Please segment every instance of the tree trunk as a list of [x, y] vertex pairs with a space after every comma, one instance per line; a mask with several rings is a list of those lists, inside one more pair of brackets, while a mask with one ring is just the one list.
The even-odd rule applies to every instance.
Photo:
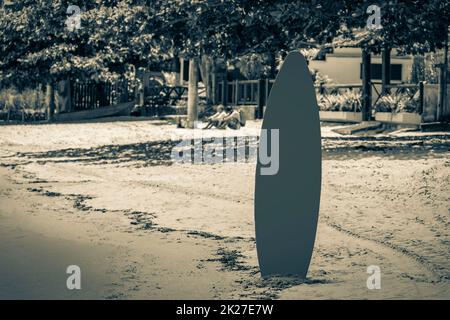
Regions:
[[57, 94], [55, 98], [56, 104], [56, 108], [58, 113], [69, 112], [71, 111], [71, 104], [70, 79], [69, 77], [65, 79], [60, 81], [59, 80]]
[[54, 121], [55, 105], [55, 92], [53, 83], [49, 82], [51, 83], [47, 83], [46, 91], [47, 99], [47, 111], [48, 119], [46, 119], [50, 122]]
[[388, 91], [388, 90], [386, 86], [390, 85], [391, 75], [391, 61], [390, 57], [391, 49], [387, 46], [383, 49], [382, 54], [382, 93], [387, 95]]
[[187, 128], [194, 128], [195, 123], [198, 119], [198, 62], [198, 58], [191, 58], [189, 61], [189, 74], [188, 97], [188, 109], [187, 111], [188, 115]]
[[369, 121], [371, 118], [371, 99], [372, 101], [371, 92], [372, 92], [371, 85], [371, 55], [370, 51], [366, 49], [362, 49], [362, 101], [362, 115], [363, 121]]
[[203, 55], [201, 59], [201, 75], [206, 92], [206, 102], [207, 106], [211, 106], [212, 104], [212, 58], [206, 55]]

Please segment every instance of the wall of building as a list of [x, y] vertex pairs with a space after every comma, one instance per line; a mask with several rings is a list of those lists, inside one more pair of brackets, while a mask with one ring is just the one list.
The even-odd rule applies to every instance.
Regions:
[[[422, 118], [423, 122], [433, 122], [437, 121], [437, 110], [439, 103], [439, 84], [425, 84], [424, 87], [423, 113]], [[447, 88], [447, 99], [446, 108], [442, 112], [441, 119], [450, 120], [450, 84]]]
[[[362, 61], [360, 48], [338, 48], [331, 54], [327, 54], [325, 61], [315, 60], [310, 61], [309, 65], [310, 69], [314, 69], [327, 76], [337, 84], [356, 83], [361, 83], [360, 74], [360, 65]], [[391, 56], [391, 64], [402, 64], [402, 71], [401, 82], [407, 82], [409, 79], [413, 60], [411, 56], [397, 56], [396, 51], [393, 49]], [[377, 64], [381, 64], [381, 56], [375, 54], [372, 58], [372, 63]], [[392, 80], [392, 83], [400, 82]], [[380, 80], [373, 80], [376, 82]]]

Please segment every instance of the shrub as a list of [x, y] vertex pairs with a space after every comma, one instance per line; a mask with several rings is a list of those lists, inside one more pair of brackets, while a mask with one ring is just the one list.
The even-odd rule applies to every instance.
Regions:
[[385, 95], [380, 97], [375, 106], [375, 111], [378, 112], [392, 112], [396, 105], [397, 105], [397, 101], [393, 96], [389, 95]]
[[45, 108], [45, 96], [37, 90], [31, 89], [27, 89], [19, 93], [15, 88], [8, 88], [0, 91], [0, 109], [4, 112], [9, 109], [13, 111], [33, 111], [40, 110]]
[[13, 88], [9, 88], [0, 90], [0, 120], [29, 121], [46, 120], [46, 115], [45, 108], [46, 106], [44, 94], [38, 90], [30, 89], [26, 89], [20, 92]]
[[16, 103], [17, 90], [13, 88], [7, 88], [9, 89], [4, 89], [0, 91], [0, 108], [3, 112], [7, 111], [8, 108], [14, 108], [14, 107]]
[[361, 94], [358, 92], [350, 90], [345, 91], [340, 93], [334, 94], [317, 95], [318, 106], [320, 111], [344, 111], [349, 112], [353, 111], [360, 112], [361, 110]]
[[403, 112], [413, 113], [417, 111], [419, 103], [419, 98], [417, 93], [412, 97], [406, 93], [392, 93], [390, 94], [381, 96], [377, 102], [375, 106], [375, 112], [392, 112], [396, 113]]
[[340, 108], [340, 111], [352, 111], [361, 112], [362, 107], [361, 98], [361, 93], [356, 91], [351, 90], [347, 90], [342, 95], [341, 93], [342, 101]]

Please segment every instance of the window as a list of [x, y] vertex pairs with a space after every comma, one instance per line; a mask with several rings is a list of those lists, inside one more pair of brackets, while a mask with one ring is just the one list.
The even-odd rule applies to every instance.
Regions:
[[[402, 65], [400, 64], [391, 64], [391, 80], [396, 80], [401, 81], [402, 79]], [[371, 79], [374, 80], [382, 80], [382, 64], [371, 64]], [[362, 62], [360, 65], [360, 79], [362, 79]]]

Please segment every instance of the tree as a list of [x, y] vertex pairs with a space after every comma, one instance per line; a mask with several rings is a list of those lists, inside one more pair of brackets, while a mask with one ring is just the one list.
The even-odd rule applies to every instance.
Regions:
[[[69, 1], [61, 0], [24, 0], [13, 7], [1, 8], [0, 31], [3, 35], [0, 39], [0, 79], [2, 83], [19, 86], [39, 84], [43, 82], [51, 86], [57, 81], [70, 77], [98, 81], [114, 81], [121, 77], [133, 78], [136, 69], [156, 60], [162, 60], [170, 56], [164, 44], [171, 43], [155, 32], [162, 23], [158, 16], [164, 4], [162, 1], [149, 1], [145, 4], [138, 0], [103, 0], [71, 1], [70, 4], [80, 5], [81, 10], [81, 29], [68, 30], [66, 23]], [[53, 90], [47, 90], [51, 94]]]
[[[383, 60], [383, 91], [386, 92], [385, 87], [389, 84], [390, 68], [389, 53], [392, 47], [403, 53], [410, 54], [421, 54], [439, 49], [444, 47], [449, 23], [449, 2], [436, 0], [423, 2], [418, 0], [392, 0], [379, 3], [382, 29], [370, 30], [366, 29], [367, 14], [366, 9], [374, 3], [368, 0], [354, 0], [352, 1], [341, 1], [344, 5], [343, 9], [339, 11], [336, 19], [341, 26], [333, 41], [334, 46], [358, 46], [362, 48], [364, 63], [370, 64], [370, 53], [382, 54]], [[363, 107], [366, 121], [370, 116], [371, 93], [370, 84], [370, 68], [366, 67], [363, 76], [363, 98], [366, 102]]]
[[[204, 71], [211, 68], [210, 64], [212, 59], [219, 56], [224, 56], [231, 51], [230, 47], [235, 46], [237, 42], [233, 38], [233, 33], [232, 29], [239, 25], [240, 16], [238, 3], [235, 1], [212, 1], [202, 0], [198, 1], [176, 0], [169, 0], [166, 4], [166, 9], [162, 11], [160, 17], [163, 21], [161, 29], [157, 31], [167, 38], [171, 39], [172, 47], [171, 51], [174, 56], [182, 56], [189, 59], [190, 71], [188, 98], [188, 126], [192, 128], [197, 118], [198, 91], [194, 88], [198, 88], [198, 72], [191, 69], [199, 67], [199, 62], [206, 63], [203, 67]], [[203, 76], [207, 90], [211, 90], [208, 77]], [[210, 91], [207, 95], [211, 95]]]
[[42, 0], [36, 2], [30, 1], [24, 1], [13, 6], [0, 8], [1, 14], [0, 28], [2, 35], [0, 39], [0, 73], [2, 83], [11, 84], [23, 87], [24, 83], [28, 85], [38, 82], [44, 82], [47, 86], [49, 113], [50, 119], [54, 112], [54, 92], [53, 83], [56, 77], [50, 71], [54, 62], [61, 61], [71, 48], [62, 41], [63, 35], [61, 27], [64, 21], [60, 17], [62, 3]]
[[[26, 0], [15, 6], [14, 10], [2, 9], [5, 19], [0, 22], [0, 29], [7, 36], [0, 40], [0, 52], [5, 53], [0, 59], [0, 70], [3, 82], [22, 84], [26, 78], [28, 83], [45, 81], [50, 83], [69, 77], [98, 80], [113, 80], [132, 70], [156, 60], [163, 60], [180, 55], [203, 62], [203, 70], [211, 69], [217, 56], [228, 60], [251, 52], [269, 57], [269, 76], [275, 76], [275, 56], [296, 47], [296, 41], [304, 41], [314, 37], [325, 39], [331, 35], [335, 22], [331, 17], [337, 8], [335, 1], [308, 1], [255, 0], [251, 1], [234, 0], [230, 1], [212, 0], [152, 0], [101, 0], [75, 1], [71, 4], [79, 4], [83, 11], [81, 15], [82, 29], [69, 32], [65, 26], [66, 12], [68, 1]], [[197, 93], [191, 91], [189, 101], [198, 101]], [[203, 77], [210, 92], [209, 78]], [[191, 107], [197, 103], [188, 103]]]
[[[162, 13], [165, 29], [162, 33], [173, 41], [173, 53], [187, 58], [201, 60], [205, 56], [213, 58], [220, 57], [226, 60], [248, 54], [258, 54], [267, 56], [269, 60], [269, 76], [274, 77], [276, 70], [276, 54], [284, 55], [287, 51], [296, 48], [298, 41], [307, 41], [313, 38], [321, 40], [329, 39], [339, 27], [332, 17], [342, 4], [338, 1], [311, 1], [298, 1], [266, 0], [244, 1], [235, 0], [229, 1], [213, 1], [201, 0], [197, 1], [177, 0], [167, 1], [167, 9]], [[197, 93], [190, 92], [188, 106], [193, 107], [192, 101], [197, 101]]]

